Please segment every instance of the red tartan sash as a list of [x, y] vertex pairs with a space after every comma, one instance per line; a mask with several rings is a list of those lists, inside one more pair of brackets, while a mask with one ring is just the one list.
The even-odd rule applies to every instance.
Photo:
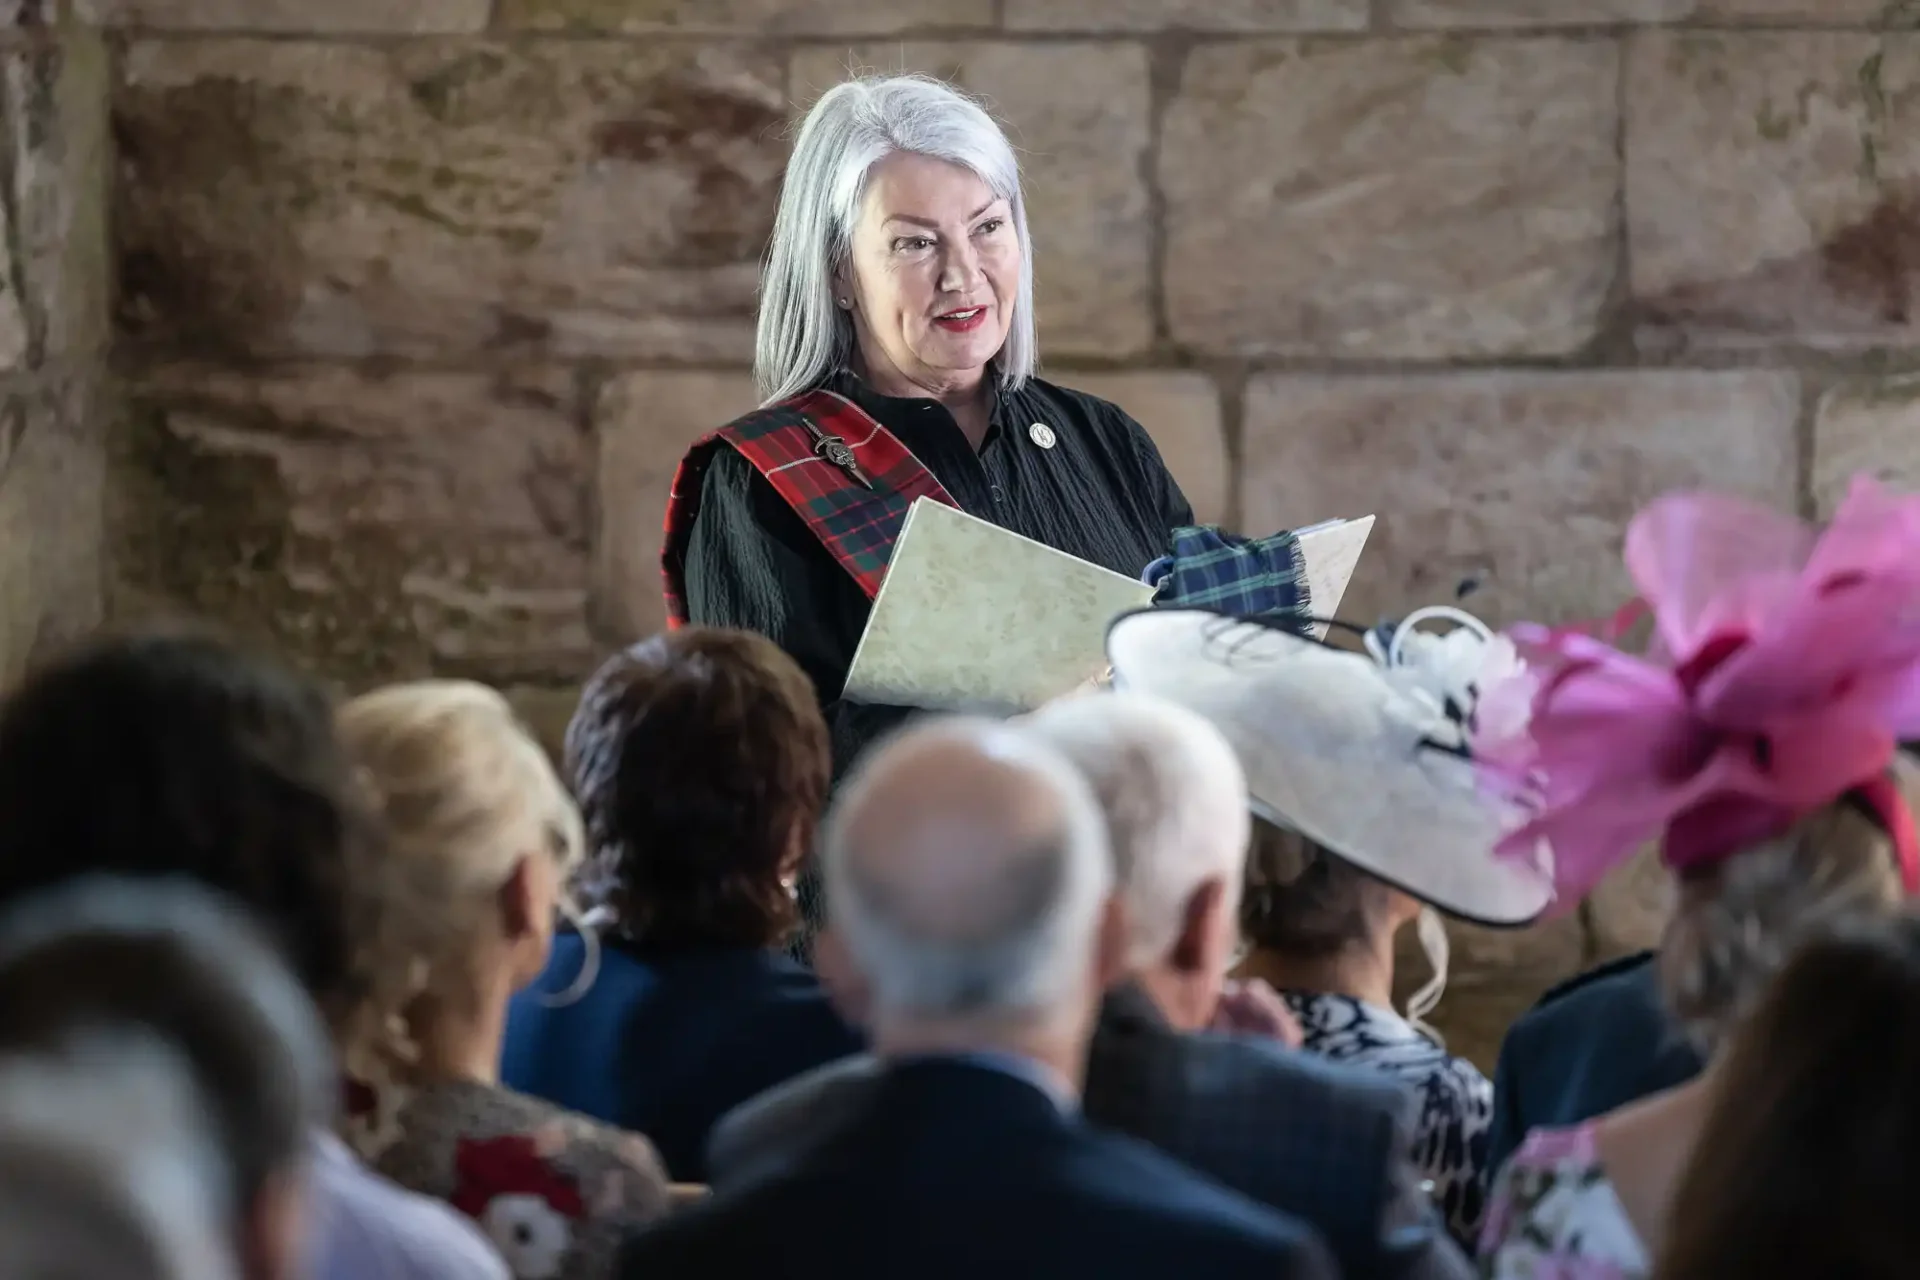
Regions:
[[958, 504], [924, 465], [893, 435], [846, 397], [818, 389], [750, 414], [697, 441], [678, 465], [665, 514], [662, 566], [669, 629], [688, 624], [684, 573], [686, 552], [698, 510], [704, 472], [716, 448], [730, 447], [754, 466], [871, 599], [877, 595], [909, 507], [922, 496], [958, 508]]

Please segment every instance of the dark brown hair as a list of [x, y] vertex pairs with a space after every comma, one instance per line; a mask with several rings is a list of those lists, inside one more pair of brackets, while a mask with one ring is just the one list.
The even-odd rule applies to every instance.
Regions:
[[1905, 914], [1883, 921], [1856, 920], [1806, 945], [1790, 959], [1751, 1017], [1727, 1040], [1710, 1110], [1671, 1205], [1668, 1236], [1654, 1280], [1801, 1280], [1891, 1280], [1912, 1275], [1920, 1252], [1920, 1220], [1913, 1212], [1911, 1189], [1920, 1170], [1920, 921]]
[[377, 834], [335, 734], [331, 701], [322, 688], [276, 663], [252, 656], [203, 631], [170, 627], [91, 644], [31, 677], [0, 708], [0, 906], [89, 873], [142, 877], [186, 877], [239, 901], [271, 934], [309, 990], [333, 1017], [351, 1002], [358, 980], [350, 950], [350, 857]]
[[783, 885], [797, 830], [810, 839], [826, 797], [831, 771], [831, 741], [812, 683], [797, 664], [768, 639], [745, 631], [689, 628], [660, 634], [612, 658], [590, 680], [566, 734], [566, 765], [586, 826], [588, 854], [578, 888], [583, 905], [611, 909], [617, 937], [651, 946], [773, 945], [797, 925], [797, 908]]
[[1305, 960], [1329, 958], [1368, 936], [1373, 920], [1387, 907], [1392, 890], [1384, 882], [1331, 855], [1303, 835], [1256, 818], [1240, 910], [1241, 933], [1252, 946], [1289, 958]]

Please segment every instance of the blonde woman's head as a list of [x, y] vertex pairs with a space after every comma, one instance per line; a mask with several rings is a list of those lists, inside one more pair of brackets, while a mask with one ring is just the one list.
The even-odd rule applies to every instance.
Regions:
[[338, 715], [341, 737], [385, 826], [386, 839], [378, 857], [356, 871], [356, 889], [366, 908], [356, 941], [371, 993], [342, 1048], [349, 1076], [390, 1096], [438, 1071], [431, 1054], [444, 1018], [466, 1018], [535, 980], [547, 960], [556, 913], [566, 909], [564, 885], [585, 847], [579, 814], [542, 750], [499, 693], [466, 681], [425, 681], [386, 687], [348, 702]]
[[1812, 815], [1784, 834], [1679, 878], [1677, 905], [1660, 944], [1660, 980], [1670, 1009], [1697, 1047], [1710, 1054], [1755, 1006], [1771, 981], [1800, 947], [1859, 920], [1890, 914], [1902, 900], [1901, 882], [1889, 839], [1879, 825], [1845, 800]]

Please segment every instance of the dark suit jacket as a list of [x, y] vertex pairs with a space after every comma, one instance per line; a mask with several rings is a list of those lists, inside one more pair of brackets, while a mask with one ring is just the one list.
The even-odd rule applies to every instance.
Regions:
[[1650, 951], [1596, 968], [1554, 988], [1511, 1027], [1503, 1043], [1496, 1068], [1494, 1120], [1490, 1138], [1489, 1169], [1496, 1174], [1531, 1129], [1577, 1124], [1693, 1079], [1703, 1069], [1703, 1060], [1666, 1013]]
[[[1107, 997], [1089, 1055], [1084, 1107], [1093, 1123], [1141, 1139], [1222, 1184], [1309, 1224], [1326, 1239], [1348, 1280], [1438, 1280], [1472, 1276], [1472, 1267], [1453, 1244], [1411, 1166], [1411, 1100], [1395, 1080], [1353, 1070], [1252, 1037], [1177, 1033], [1139, 989], [1125, 986]], [[736, 1185], [769, 1175], [859, 1111], [878, 1071], [871, 1059], [857, 1058], [833, 1065], [745, 1105], [715, 1127], [708, 1165], [717, 1184]]]
[[1004, 1070], [953, 1058], [895, 1064], [879, 1073], [859, 1114], [779, 1172], [664, 1220], [630, 1242], [619, 1275], [637, 1280], [708, 1280], [713, 1277], [957, 1280], [1051, 1280], [1082, 1275], [1249, 1277], [1333, 1280], [1339, 1274], [1312, 1229], [1204, 1179], [1138, 1142], [1099, 1132], [1066, 1112], [1040, 1087]]
[[838, 1017], [813, 974], [781, 953], [744, 948], [659, 952], [604, 945], [598, 976], [580, 1000], [554, 1008], [540, 997], [566, 989], [580, 971], [585, 948], [577, 933], [558, 936], [546, 974], [511, 1004], [502, 1060], [502, 1080], [507, 1086], [650, 1137], [674, 1181], [707, 1182], [704, 1152], [712, 1124], [739, 1103], [826, 1062], [863, 1050], [865, 1040]]

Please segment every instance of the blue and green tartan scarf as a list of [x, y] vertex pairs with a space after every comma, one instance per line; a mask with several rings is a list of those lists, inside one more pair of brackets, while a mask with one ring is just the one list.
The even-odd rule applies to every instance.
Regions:
[[1243, 617], [1294, 618], [1297, 634], [1310, 634], [1315, 619], [1303, 550], [1295, 532], [1288, 531], [1257, 538], [1243, 538], [1213, 526], [1176, 527], [1171, 536], [1172, 553], [1152, 563], [1143, 575], [1143, 582], [1156, 588], [1155, 606], [1196, 608]]

